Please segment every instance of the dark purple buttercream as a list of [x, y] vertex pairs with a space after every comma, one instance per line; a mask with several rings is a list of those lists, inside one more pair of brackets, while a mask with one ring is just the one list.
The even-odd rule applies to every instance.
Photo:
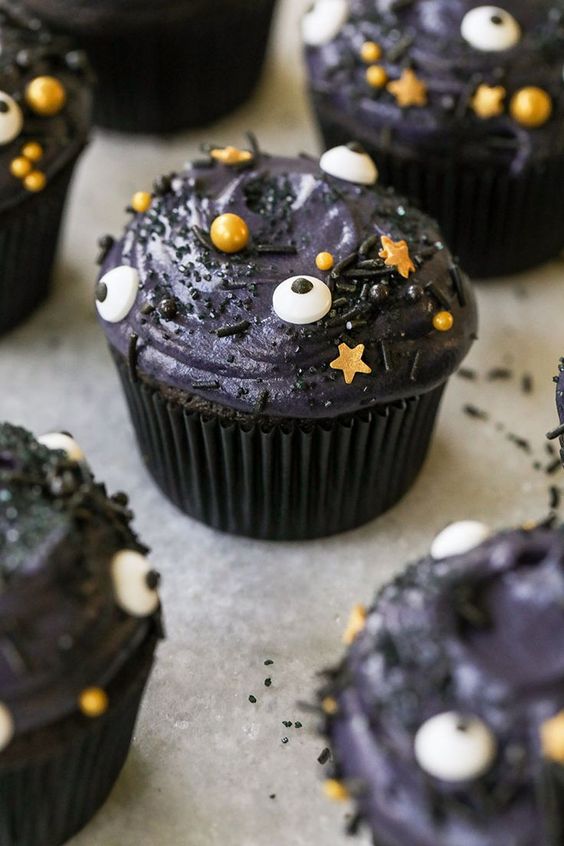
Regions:
[[[130, 265], [139, 271], [141, 288], [129, 315], [117, 324], [101, 322], [111, 347], [126, 357], [132, 334], [137, 335], [137, 372], [160, 384], [241, 412], [255, 412], [258, 404], [267, 416], [298, 418], [328, 418], [426, 392], [447, 380], [466, 354], [476, 333], [476, 310], [472, 289], [463, 274], [453, 279], [453, 259], [442, 243], [436, 224], [388, 190], [355, 185], [323, 174], [316, 159], [270, 157], [260, 153], [250, 167], [237, 169], [205, 160], [187, 168], [157, 193], [148, 214], [135, 214], [123, 237], [110, 248], [102, 267], [102, 275], [119, 265]], [[318, 276], [330, 285], [336, 305], [326, 318], [310, 325], [296, 326], [283, 322], [272, 309], [272, 295], [278, 284], [294, 275]], [[230, 256], [205, 246], [192, 229], [195, 224], [206, 235], [215, 216], [230, 211], [244, 218], [252, 234], [249, 248]], [[406, 240], [417, 269], [407, 280], [395, 272], [385, 277], [355, 275], [360, 259], [369, 260], [379, 273], [386, 269], [378, 254], [382, 234]], [[345, 384], [342, 373], [329, 367], [342, 343], [366, 345], [364, 358], [373, 373], [356, 375], [353, 384]], [[336, 265], [357, 250], [353, 263], [337, 276], [316, 269], [315, 258], [320, 251], [332, 252]], [[455, 317], [450, 332], [435, 331], [432, 316], [446, 308]], [[372, 302], [369, 287], [383, 279], [388, 281], [386, 302]], [[295, 254], [260, 252], [260, 245], [277, 243], [295, 248]], [[221, 337], [222, 329], [248, 321], [248, 327], [239, 334]], [[370, 236], [377, 242], [363, 258], [358, 256], [359, 246]], [[174, 299], [173, 316], [161, 303]]]
[[[373, 830], [378, 846], [559, 846], [552, 833], [562, 826], [546, 809], [544, 798], [548, 768], [541, 753], [541, 725], [564, 709], [564, 531], [540, 528], [503, 532], [467, 553], [436, 561], [428, 557], [414, 565], [380, 592], [367, 616], [366, 624], [322, 694], [337, 699], [337, 715], [328, 718], [328, 728], [339, 776], [357, 797], [361, 814]], [[458, 783], [446, 783], [424, 773], [414, 757], [414, 735], [426, 720], [446, 710], [480, 718], [496, 736], [497, 754], [492, 766], [479, 779]], [[557, 814], [562, 814], [562, 787]]]

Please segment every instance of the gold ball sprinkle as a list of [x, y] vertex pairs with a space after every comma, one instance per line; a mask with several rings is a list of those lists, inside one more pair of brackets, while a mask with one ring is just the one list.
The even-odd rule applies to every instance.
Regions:
[[210, 230], [210, 235], [213, 245], [220, 251], [231, 254], [236, 253], [244, 249], [249, 244], [250, 234], [248, 226], [244, 220], [238, 215], [231, 213], [226, 213], [217, 217], [212, 223]]
[[360, 55], [363, 62], [370, 64], [379, 61], [382, 55], [382, 49], [378, 43], [371, 41], [365, 41], [361, 48]]
[[452, 329], [454, 322], [453, 316], [450, 312], [446, 311], [442, 311], [435, 314], [433, 318], [433, 327], [437, 330], [442, 332], [446, 332]]
[[49, 117], [56, 115], [61, 111], [66, 101], [66, 95], [65, 88], [59, 80], [51, 76], [39, 76], [34, 79], [27, 85], [25, 93], [25, 100], [29, 107], [38, 115]]
[[152, 196], [149, 192], [139, 191], [134, 194], [131, 201], [131, 206], [136, 213], [143, 213], [147, 212], [151, 205], [152, 200]]
[[338, 710], [338, 704], [336, 700], [332, 697], [325, 697], [321, 704], [322, 710], [328, 715], [333, 715], [337, 714]]
[[37, 142], [28, 142], [23, 146], [21, 150], [21, 154], [31, 161], [35, 162], [39, 161], [42, 157], [44, 152], [42, 146]]
[[388, 74], [382, 65], [370, 65], [366, 71], [366, 80], [371, 87], [378, 88], [383, 88], [388, 81]]
[[327, 271], [332, 269], [334, 265], [334, 256], [329, 252], [323, 251], [318, 253], [315, 260], [316, 266], [319, 270], [323, 271]]
[[79, 708], [84, 715], [94, 719], [104, 714], [108, 710], [109, 704], [108, 694], [102, 689], [98, 687], [85, 688], [80, 694], [79, 699]]
[[544, 756], [549, 760], [564, 764], [564, 710], [560, 713], [544, 722], [541, 726], [540, 730], [542, 747]]
[[345, 786], [339, 781], [335, 779], [328, 779], [323, 784], [323, 789], [326, 796], [331, 800], [341, 802], [349, 799], [349, 794]]
[[29, 191], [34, 193], [42, 191], [45, 187], [47, 182], [45, 174], [38, 170], [32, 170], [23, 180], [24, 187]]
[[23, 179], [32, 171], [33, 165], [28, 159], [23, 156], [19, 156], [10, 162], [10, 171], [13, 176], [19, 179]]
[[343, 635], [343, 642], [347, 645], [351, 645], [358, 635], [365, 628], [367, 614], [365, 606], [359, 604], [359, 605], [354, 606], [351, 612], [347, 626]]
[[527, 128], [535, 128], [540, 126], [547, 122], [552, 113], [552, 101], [550, 95], [543, 89], [533, 86], [523, 88], [516, 92], [511, 101], [510, 106], [510, 111], [513, 118], [521, 125]]

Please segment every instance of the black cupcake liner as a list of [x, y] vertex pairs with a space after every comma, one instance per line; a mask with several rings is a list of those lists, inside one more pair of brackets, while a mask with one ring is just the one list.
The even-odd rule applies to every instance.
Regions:
[[48, 294], [68, 188], [78, 156], [47, 184], [42, 193], [30, 195], [15, 207], [0, 213], [0, 335], [21, 322], [35, 310]]
[[98, 125], [123, 132], [159, 134], [205, 125], [236, 108], [250, 96], [258, 80], [264, 61], [275, 0], [253, 2], [213, 2], [213, 9], [203, 4], [202, 12], [194, 12], [187, 3], [187, 16], [167, 21], [166, 16], [149, 24], [132, 22], [127, 31], [110, 27], [105, 31], [73, 33], [89, 57], [98, 81], [95, 100], [94, 120]]
[[[457, 255], [464, 270], [474, 278], [505, 275], [526, 270], [556, 256], [564, 247], [564, 204], [561, 199], [564, 182], [564, 156], [556, 156], [545, 161], [531, 164], [518, 174], [511, 173], [508, 166], [498, 163], [472, 165], [458, 160], [453, 156], [438, 157], [430, 152], [419, 157], [394, 150], [394, 146], [380, 146], [360, 129], [354, 136], [373, 157], [378, 167], [380, 181], [407, 196], [439, 222], [447, 243], [453, 253]], [[312, 95], [326, 148], [351, 141], [350, 130], [328, 111], [318, 96]]]
[[222, 414], [213, 409], [197, 410], [131, 372], [124, 358], [114, 353], [142, 456], [157, 485], [184, 513], [221, 531], [263, 539], [286, 540], [310, 539], [342, 532], [363, 524], [389, 509], [411, 486], [426, 456], [444, 385], [424, 395], [333, 420], [287, 421], [262, 416]]
[[0, 843], [4, 846], [60, 846], [86, 825], [107, 798], [126, 760], [144, 688], [150, 672], [156, 640], [152, 636], [136, 660], [109, 689], [110, 709], [101, 718], [91, 719], [77, 715], [59, 724], [14, 741], [2, 754], [0, 768]]

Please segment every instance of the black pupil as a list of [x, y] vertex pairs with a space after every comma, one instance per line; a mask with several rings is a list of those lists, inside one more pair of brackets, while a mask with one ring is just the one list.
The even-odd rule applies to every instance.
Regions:
[[106, 284], [100, 281], [96, 286], [95, 293], [96, 298], [98, 302], [103, 302], [107, 299], [108, 292]]
[[10, 108], [9, 104], [5, 101], [4, 100], [0, 100], [0, 113], [5, 113], [9, 112]]
[[297, 278], [292, 284], [291, 288], [294, 293], [301, 294], [306, 294], [310, 292], [313, 288], [313, 284], [308, 280], [304, 278]]
[[494, 25], [498, 26], [503, 24], [503, 20], [501, 16], [499, 15], [492, 15], [491, 20], [491, 21]]

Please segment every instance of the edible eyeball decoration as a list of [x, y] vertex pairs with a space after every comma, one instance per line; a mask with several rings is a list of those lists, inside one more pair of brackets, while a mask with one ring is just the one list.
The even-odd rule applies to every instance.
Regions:
[[478, 521], [465, 520], [453, 523], [448, 526], [436, 536], [431, 546], [431, 556], [436, 560], [463, 554], [480, 545], [492, 534], [491, 529], [486, 525]]
[[0, 91], [0, 145], [4, 145], [9, 143], [13, 140], [21, 133], [23, 126], [23, 115], [20, 106], [8, 93]]
[[334, 147], [323, 154], [320, 160], [320, 169], [329, 175], [352, 183], [364, 185], [374, 185], [378, 178], [378, 172], [373, 160], [362, 148], [359, 144], [351, 143], [351, 144]]
[[278, 285], [273, 294], [273, 308], [278, 317], [286, 322], [297, 325], [311, 324], [321, 319], [330, 311], [332, 304], [332, 295], [327, 285], [321, 280], [311, 276], [295, 276], [287, 279]]
[[53, 451], [57, 450], [65, 452], [68, 459], [78, 463], [84, 461], [85, 457], [84, 453], [76, 441], [69, 435], [59, 432], [51, 432], [38, 437], [37, 441], [44, 446]]
[[414, 741], [414, 752], [418, 765], [428, 774], [435, 778], [449, 782], [462, 782], [478, 778], [490, 769], [496, 757], [497, 745], [494, 734], [484, 722], [476, 717], [467, 717], [455, 712], [444, 712], [429, 719], [419, 728]]
[[338, 35], [349, 16], [349, 5], [348, 0], [317, 0], [309, 12], [304, 16], [302, 24], [302, 33], [305, 44], [311, 46], [321, 46], [330, 42]]
[[117, 603], [125, 612], [135, 617], [146, 617], [156, 612], [160, 603], [158, 593], [156, 589], [160, 577], [151, 567], [147, 559], [139, 553], [133, 550], [122, 550], [114, 555], [111, 565], [111, 569], [115, 595]]
[[107, 322], [116, 323], [125, 318], [131, 310], [136, 299], [139, 288], [139, 276], [137, 270], [124, 264], [107, 272], [96, 285], [96, 307], [101, 317]]
[[519, 24], [511, 14], [502, 8], [494, 6], [479, 6], [469, 11], [462, 20], [461, 29], [462, 36], [468, 44], [477, 50], [494, 52], [507, 50], [515, 46], [521, 40], [521, 30]]
[[2, 703], [0, 703], [0, 751], [6, 748], [12, 740], [14, 733], [14, 723], [10, 712], [6, 706]]

